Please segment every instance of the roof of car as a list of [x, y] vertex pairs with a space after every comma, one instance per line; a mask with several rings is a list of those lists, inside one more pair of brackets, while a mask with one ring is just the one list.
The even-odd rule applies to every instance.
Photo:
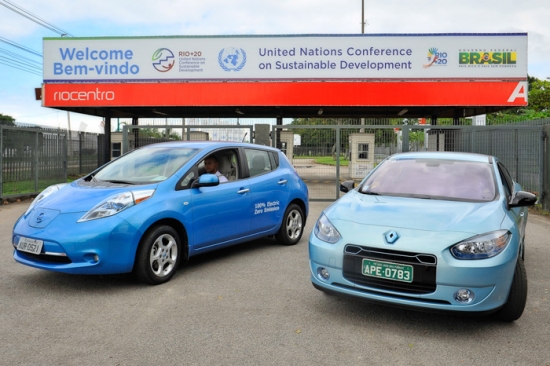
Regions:
[[487, 155], [474, 153], [454, 152], [440, 152], [424, 151], [422, 152], [412, 152], [400, 153], [392, 155], [390, 159], [398, 160], [405, 159], [432, 159], [455, 160], [459, 160], [475, 162], [492, 163], [494, 157]]
[[168, 142], [164, 142], [147, 145], [147, 147], [156, 147], [160, 146], [167, 147], [183, 147], [203, 149], [208, 148], [214, 148], [218, 147], [222, 148], [233, 147], [240, 147], [259, 148], [273, 150], [279, 150], [269, 146], [260, 145], [244, 142], [213, 141], [170, 141]]

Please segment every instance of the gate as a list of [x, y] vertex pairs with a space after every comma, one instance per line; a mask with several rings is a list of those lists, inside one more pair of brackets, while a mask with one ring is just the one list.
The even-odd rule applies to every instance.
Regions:
[[[352, 180], [358, 182], [385, 158], [395, 153], [413, 151], [450, 151], [479, 153], [493, 155], [502, 160], [515, 180], [519, 182], [523, 188], [538, 195], [543, 192], [544, 136], [542, 126], [479, 126], [381, 125], [278, 125], [272, 127], [273, 145], [285, 151], [300, 175], [308, 185], [312, 201], [331, 201], [340, 197], [339, 186], [341, 181]], [[299, 147], [293, 146], [294, 135], [298, 135], [302, 143]]]
[[[124, 125], [122, 133], [122, 154], [143, 146], [154, 143], [162, 142], [183, 140], [187, 141], [194, 140], [211, 140], [210, 131], [219, 132], [214, 140], [221, 141], [243, 141], [247, 136], [252, 140], [254, 136], [254, 127], [250, 125], [183, 125]], [[156, 132], [154, 134], [150, 133], [152, 129]]]

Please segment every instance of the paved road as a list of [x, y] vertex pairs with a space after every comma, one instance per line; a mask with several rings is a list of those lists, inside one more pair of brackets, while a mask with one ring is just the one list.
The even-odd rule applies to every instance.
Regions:
[[[529, 279], [529, 296], [526, 310], [522, 318], [511, 324], [476, 318], [472, 319], [421, 313], [370, 304], [326, 295], [314, 289], [310, 284], [307, 255], [307, 234], [297, 246], [282, 247], [266, 239], [195, 258], [168, 283], [160, 286], [143, 286], [127, 275], [107, 276], [72, 276], [41, 271], [17, 264], [12, 257], [10, 231], [16, 219], [28, 207], [28, 202], [0, 206], [0, 365], [317, 365], [550, 365], [550, 270], [550, 221], [545, 217], [531, 215], [527, 226], [526, 260]], [[306, 233], [310, 232], [314, 221], [327, 203], [314, 202]]]

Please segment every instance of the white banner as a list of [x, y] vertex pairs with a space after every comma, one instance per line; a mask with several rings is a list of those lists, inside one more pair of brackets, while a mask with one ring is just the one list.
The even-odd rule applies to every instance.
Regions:
[[308, 80], [407, 79], [476, 79], [527, 78], [527, 33], [512, 33], [508, 34], [449, 34], [371, 35], [253, 36], [94, 38], [44, 38], [44, 82], [137, 81], [248, 80]]

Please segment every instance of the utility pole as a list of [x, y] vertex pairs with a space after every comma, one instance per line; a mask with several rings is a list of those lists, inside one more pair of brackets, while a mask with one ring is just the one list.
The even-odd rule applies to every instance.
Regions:
[[[364, 0], [362, 0], [362, 13], [361, 30], [361, 34], [364, 34], [365, 30], [365, 26], [364, 11]], [[364, 126], [365, 124], [365, 119], [363, 116], [361, 119], [361, 125]], [[361, 128], [359, 133], [363, 133], [365, 129]]]
[[362, 32], [360, 33], [364, 34], [365, 32], [365, 27], [364, 10], [364, 0], [362, 0], [362, 19], [361, 26]]

